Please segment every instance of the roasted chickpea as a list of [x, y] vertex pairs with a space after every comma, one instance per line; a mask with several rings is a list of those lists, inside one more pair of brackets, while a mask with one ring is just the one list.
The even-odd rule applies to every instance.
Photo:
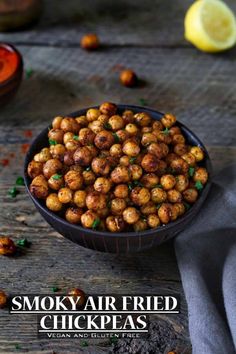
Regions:
[[79, 208], [71, 207], [66, 210], [65, 217], [68, 222], [74, 224], [76, 224], [80, 223], [81, 219], [81, 217], [83, 214], [83, 209]]
[[189, 167], [186, 161], [185, 161], [180, 157], [178, 158], [177, 158], [171, 161], [170, 166], [172, 169], [174, 173], [185, 174], [188, 172]]
[[64, 163], [66, 166], [70, 166], [74, 165], [74, 158], [73, 160], [74, 151], [67, 151], [64, 155]]
[[106, 196], [95, 191], [96, 192], [92, 192], [88, 193], [87, 197], [86, 198], [86, 205], [88, 209], [96, 210], [103, 209], [106, 207], [107, 200]]
[[51, 129], [48, 133], [48, 137], [49, 139], [54, 141], [58, 143], [56, 144], [60, 144], [63, 143], [64, 131], [60, 129]]
[[167, 194], [162, 188], [156, 187], [151, 190], [151, 200], [155, 203], [159, 204], [165, 202], [167, 198]]
[[163, 203], [158, 210], [158, 216], [160, 220], [163, 224], [165, 224], [169, 223], [172, 219], [172, 208], [171, 204], [167, 203]]
[[30, 177], [30, 178], [34, 179], [37, 176], [41, 174], [42, 174], [43, 170], [43, 163], [32, 160], [29, 164], [27, 168], [27, 172]]
[[77, 207], [82, 208], [86, 207], [86, 198], [87, 194], [86, 191], [82, 190], [77, 190], [74, 194], [73, 198], [73, 202], [75, 203]]
[[89, 128], [81, 128], [79, 132], [78, 138], [79, 142], [83, 145], [88, 145], [93, 144], [94, 139], [95, 137], [95, 133]]
[[163, 127], [170, 128], [176, 123], [176, 118], [173, 114], [167, 113], [161, 118], [161, 123], [165, 126]]
[[109, 192], [110, 190], [112, 185], [110, 179], [103, 177], [98, 177], [95, 182], [94, 185], [94, 189], [98, 192], [105, 194]]
[[53, 211], [56, 212], [60, 211], [62, 208], [62, 204], [59, 200], [58, 195], [56, 193], [53, 193], [49, 194], [49, 195], [46, 200], [46, 205], [48, 209]]
[[173, 136], [177, 134], [181, 134], [181, 129], [177, 126], [173, 126], [169, 129], [169, 133], [172, 137]]
[[133, 164], [129, 166], [129, 169], [132, 181], [133, 180], [139, 180], [141, 178], [143, 170], [142, 169], [139, 165], [135, 164]]
[[175, 153], [180, 156], [186, 154], [188, 150], [188, 147], [184, 144], [176, 144], [174, 147], [174, 153]]
[[73, 139], [68, 141], [67, 142], [65, 145], [65, 146], [67, 150], [67, 151], [71, 151], [76, 152], [74, 151], [78, 149], [77, 148], [81, 146], [79, 142], [76, 140]]
[[185, 207], [183, 203], [176, 203], [172, 205], [177, 209], [178, 213], [178, 216], [180, 216], [184, 214], [185, 212]]
[[128, 223], [129, 224], [134, 224], [138, 221], [140, 217], [140, 213], [138, 211], [135, 207], [127, 207], [123, 212], [123, 217], [124, 221]]
[[74, 135], [75, 137], [74, 133], [70, 132], [66, 132], [64, 135], [63, 140], [63, 142], [66, 146], [67, 142], [68, 142], [74, 139]]
[[148, 133], [144, 133], [142, 136], [141, 144], [144, 146], [147, 146], [151, 144], [152, 143], [153, 143], [157, 142], [157, 138], [154, 134], [150, 133], [146, 132]]
[[128, 191], [128, 186], [125, 184], [118, 184], [120, 185], [116, 185], [114, 190], [114, 194], [116, 198], [124, 198], [124, 199], [128, 197], [129, 189]]
[[172, 138], [172, 143], [173, 145], [180, 144], [185, 144], [185, 139], [183, 135], [181, 134], [175, 134], [177, 135], [173, 135]]
[[61, 124], [63, 117], [59, 116], [58, 116], [54, 118], [52, 122], [52, 128], [55, 129], [60, 129]]
[[156, 227], [160, 226], [160, 220], [158, 216], [156, 215], [158, 214], [149, 214], [147, 217], [147, 222], [148, 226], [150, 226], [152, 228], [158, 228]]
[[96, 50], [98, 48], [100, 44], [99, 39], [97, 35], [93, 33], [91, 33], [83, 36], [80, 42], [81, 49], [82, 48], [86, 50]]
[[195, 157], [192, 153], [189, 152], [184, 154], [181, 157], [183, 160], [187, 162], [189, 166], [195, 166], [196, 162], [196, 158]]
[[119, 166], [118, 166], [113, 170], [111, 174], [111, 178], [113, 182], [118, 184], [122, 183], [126, 183], [130, 181], [130, 176], [129, 169], [125, 166], [121, 165]]
[[99, 222], [99, 218], [97, 213], [91, 210], [87, 210], [83, 215], [82, 213], [81, 219], [81, 223], [83, 227], [88, 228], [92, 228], [94, 227], [94, 223], [98, 220]]
[[123, 153], [129, 156], [133, 157], [138, 155], [140, 151], [140, 148], [138, 144], [134, 141], [128, 141], [124, 143], [123, 148]]
[[127, 167], [130, 165], [130, 157], [126, 155], [124, 156], [122, 156], [119, 161], [121, 163], [119, 164]]
[[50, 159], [52, 158], [50, 151], [50, 149], [48, 148], [44, 148], [39, 152], [41, 153], [39, 153], [34, 156], [34, 160], [37, 162], [42, 162], [42, 163], [46, 162]]
[[204, 158], [204, 154], [203, 150], [199, 147], [197, 146], [195, 146], [191, 148], [190, 151], [195, 157], [197, 162], [202, 161]]
[[140, 209], [142, 214], [144, 215], [155, 214], [157, 209], [156, 210], [156, 206], [154, 202], [153, 201], [149, 201], [149, 202], [143, 205], [142, 205]]
[[178, 175], [177, 177], [176, 175], [176, 180], [175, 189], [178, 191], [182, 193], [182, 192], [188, 188], [189, 182], [188, 177], [185, 175]]
[[141, 178], [141, 182], [143, 185], [145, 187], [149, 189], [154, 188], [159, 182], [159, 177], [155, 174], [153, 173], [149, 173], [142, 176], [144, 177]]
[[147, 151], [151, 154], [155, 155], [158, 159], [161, 159], [168, 155], [169, 150], [168, 145], [167, 145], [164, 143], [154, 143], [156, 142], [152, 143], [148, 146]]
[[67, 172], [64, 177], [66, 185], [72, 190], [77, 190], [81, 188], [83, 184], [83, 178], [80, 172], [74, 171], [75, 170], [71, 170]]
[[142, 168], [147, 172], [154, 172], [158, 170], [160, 163], [159, 159], [154, 155], [149, 153], [145, 155], [144, 156], [141, 162], [141, 164]]
[[69, 188], [65, 187], [64, 187], [60, 189], [58, 193], [58, 198], [60, 202], [64, 204], [69, 203], [71, 202], [73, 198], [73, 194], [71, 190]]
[[51, 176], [48, 181], [48, 186], [52, 189], [57, 191], [62, 187], [64, 182], [63, 177], [64, 176], [57, 174], [55, 174]]
[[110, 210], [107, 206], [106, 208], [100, 209], [96, 211], [99, 217], [99, 218], [104, 219], [110, 214]]
[[0, 291], [0, 307], [1, 309], [5, 307], [6, 307], [7, 303], [7, 296], [5, 292], [1, 290]]
[[141, 130], [142, 135], [143, 134], [148, 133], [152, 133], [153, 130], [152, 127], [142, 127]]
[[104, 114], [100, 114], [100, 115], [97, 120], [103, 124], [103, 127], [108, 123], [109, 117], [108, 115]]
[[153, 134], [155, 134], [157, 138], [157, 140], [166, 144], [170, 144], [172, 140], [172, 138], [168, 132], [166, 134], [165, 130], [163, 131], [153, 130]]
[[104, 157], [96, 157], [92, 160], [92, 164], [91, 165], [92, 169], [96, 175], [100, 175], [105, 176], [109, 174], [110, 170], [110, 166], [106, 158]]
[[144, 205], [149, 202], [151, 196], [149, 191], [147, 188], [141, 187], [136, 187], [131, 191], [130, 195], [132, 202], [136, 205], [140, 206]]
[[166, 174], [167, 172], [167, 164], [164, 160], [160, 160], [159, 162], [159, 166], [157, 172], [156, 170], [156, 174], [160, 177]]
[[76, 134], [79, 130], [80, 126], [79, 125], [75, 119], [70, 117], [64, 117], [61, 123], [61, 127], [60, 127], [65, 133], [67, 132], [71, 132]]
[[136, 85], [137, 83], [137, 77], [134, 71], [127, 69], [123, 70], [122, 70], [120, 74], [120, 81], [124, 86], [128, 87], [132, 87]]
[[[8, 237], [0, 237], [0, 255], [9, 256], [13, 255], [16, 251], [16, 247], [14, 242]], [[1, 296], [1, 291], [0, 294]]]
[[100, 115], [100, 113], [99, 109], [94, 108], [90, 108], [87, 112], [86, 115], [87, 121], [90, 122], [97, 120]]
[[116, 130], [116, 135], [119, 140], [120, 143], [124, 142], [129, 136], [129, 135], [126, 130], [118, 130], [117, 132]]
[[121, 157], [122, 153], [122, 148], [121, 144], [115, 144], [111, 146], [110, 151], [110, 155], [112, 156]]
[[113, 145], [114, 141], [114, 137], [112, 133], [108, 131], [104, 130], [103, 130], [97, 134], [94, 140], [94, 142], [97, 148], [102, 149], [108, 149]]
[[138, 132], [138, 128], [135, 124], [131, 123], [127, 124], [125, 127], [125, 131], [131, 136], [133, 136], [137, 134]]
[[122, 217], [123, 216], [108, 216], [106, 219], [106, 225], [108, 230], [112, 232], [120, 232], [124, 230], [125, 228], [125, 223]]
[[82, 174], [85, 185], [91, 185], [95, 182], [96, 178], [96, 177], [93, 171], [89, 170], [89, 171], [84, 170]]
[[124, 199], [120, 198], [116, 198], [111, 201], [111, 211], [113, 215], [121, 216], [122, 215], [124, 210], [126, 207], [126, 201]]
[[180, 192], [175, 189], [171, 189], [167, 191], [167, 198], [169, 202], [174, 203], [180, 203], [182, 200], [182, 196]]
[[92, 130], [91, 131], [95, 134], [99, 133], [100, 131], [104, 130], [104, 126], [102, 122], [98, 120], [96, 120], [94, 121], [90, 123], [89, 122], [88, 128]]
[[50, 159], [44, 164], [43, 168], [43, 172], [44, 176], [48, 179], [53, 175], [59, 173], [62, 169], [63, 166], [61, 162], [57, 159]]
[[122, 129], [124, 126], [125, 125], [123, 120], [121, 116], [117, 115], [114, 115], [109, 118], [108, 123], [113, 131], [116, 131]]
[[133, 224], [134, 231], [137, 232], [145, 231], [148, 228], [147, 221], [143, 219], [139, 219], [135, 224]]
[[86, 127], [88, 126], [88, 122], [86, 116], [84, 115], [77, 117], [74, 119], [76, 120], [80, 127]]
[[191, 203], [191, 204], [195, 202], [196, 201], [198, 197], [198, 193], [196, 189], [192, 188], [189, 188], [184, 191], [183, 192], [183, 196], [186, 202]]
[[170, 154], [169, 152], [165, 159], [165, 161], [166, 161], [168, 165], [170, 165], [172, 161], [180, 157], [174, 153], [171, 152]]
[[73, 156], [75, 164], [77, 164], [81, 166], [89, 166], [93, 158], [93, 155], [90, 149], [86, 146], [82, 147], [79, 147], [75, 152]]
[[61, 162], [64, 158], [64, 156], [66, 152], [66, 150], [65, 146], [61, 144], [56, 144], [58, 145], [51, 145], [50, 148], [50, 152], [53, 158], [59, 159]]
[[151, 119], [150, 115], [144, 112], [139, 112], [141, 113], [136, 113], [134, 116], [136, 122], [139, 126], [143, 127], [147, 126], [151, 123]]
[[39, 175], [35, 177], [31, 183], [30, 188], [30, 192], [37, 198], [41, 199], [45, 199], [48, 195], [49, 192], [48, 185], [46, 178], [42, 175]]
[[168, 190], [173, 188], [175, 186], [176, 182], [176, 180], [174, 176], [170, 174], [166, 174], [168, 175], [163, 175], [160, 180], [160, 182], [164, 190]]
[[208, 173], [206, 169], [202, 167], [200, 167], [196, 169], [194, 175], [193, 174], [193, 179], [195, 182], [199, 181], [203, 184], [207, 184], [206, 183], [208, 179]]
[[152, 129], [158, 131], [160, 131], [164, 129], [164, 127], [162, 123], [160, 122], [162, 121], [159, 121], [155, 120], [152, 125]]
[[115, 115], [117, 110], [117, 106], [115, 104], [108, 102], [104, 102], [106, 103], [101, 104], [99, 108], [101, 113], [109, 116]]
[[134, 115], [133, 111], [129, 110], [125, 110], [122, 115], [123, 120], [125, 124], [132, 123], [134, 122]]

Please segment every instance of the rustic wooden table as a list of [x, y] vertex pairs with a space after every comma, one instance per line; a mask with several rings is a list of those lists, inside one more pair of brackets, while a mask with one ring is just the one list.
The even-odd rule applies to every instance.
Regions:
[[[236, 72], [235, 49], [223, 54], [209, 55], [201, 53], [184, 41], [183, 33], [183, 20], [186, 9], [191, 4], [191, 0], [177, 0], [169, 3], [161, 0], [131, 1], [87, 0], [87, 2], [52, 0], [45, 2], [45, 11], [38, 25], [24, 32], [1, 34], [0, 40], [14, 43], [24, 56], [25, 68], [33, 71], [32, 76], [25, 77], [17, 96], [0, 112], [0, 185], [1, 207], [0, 217], [1, 235], [9, 235], [15, 240], [25, 237], [33, 243], [25, 253], [17, 257], [0, 259], [0, 288], [9, 293], [51, 293], [51, 286], [58, 286], [62, 292], [72, 287], [79, 287], [89, 292], [106, 293], [166, 293], [181, 294], [181, 315], [152, 317], [153, 329], [148, 340], [144, 344], [139, 341], [120, 341], [115, 345], [106, 340], [92, 343], [83, 348], [78, 340], [37, 340], [36, 335], [36, 322], [34, 316], [10, 316], [7, 310], [0, 313], [0, 353], [91, 353], [162, 353], [179, 348], [179, 353], [191, 353], [187, 322], [187, 310], [172, 242], [142, 254], [119, 256], [94, 252], [75, 245], [63, 238], [44, 222], [32, 204], [22, 186], [20, 194], [14, 199], [8, 196], [8, 189], [14, 185], [17, 176], [21, 176], [24, 157], [24, 145], [31, 141], [26, 130], [32, 130], [34, 136], [49, 123], [53, 116], [68, 113], [83, 107], [109, 100], [122, 103], [140, 104], [140, 99], [145, 99], [149, 105], [163, 111], [172, 111], [198, 135], [209, 148], [215, 172], [236, 159], [235, 123], [236, 105]], [[121, 66], [133, 68], [146, 84], [142, 87], [133, 89], [122, 88], [118, 81], [119, 70]], [[104, 45], [98, 52], [88, 53], [80, 49], [79, 43], [82, 34], [93, 31], [99, 35]], [[232, 0], [229, 3], [236, 11], [236, 3]], [[9, 165], [4, 167], [4, 159], [9, 159]]]

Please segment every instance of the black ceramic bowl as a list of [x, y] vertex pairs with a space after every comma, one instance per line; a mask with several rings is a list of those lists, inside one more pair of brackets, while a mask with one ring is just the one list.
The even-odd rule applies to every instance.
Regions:
[[[179, 122], [177, 124], [181, 129], [188, 143], [194, 145], [200, 146], [205, 151], [205, 158], [201, 165], [207, 168], [209, 175], [209, 179], [196, 203], [180, 218], [173, 222], [161, 227], [136, 233], [136, 232], [119, 233], [103, 232], [94, 230], [86, 229], [80, 226], [71, 224], [46, 208], [44, 202], [35, 198], [29, 191], [30, 179], [27, 175], [27, 168], [28, 164], [33, 158], [35, 154], [39, 152], [42, 148], [48, 145], [48, 126], [36, 137], [29, 150], [25, 160], [24, 171], [24, 177], [27, 190], [36, 207], [44, 218], [54, 229], [67, 238], [76, 243], [84, 247], [99, 251], [115, 253], [128, 253], [142, 251], [160, 244], [172, 238], [185, 229], [190, 222], [193, 221], [204, 202], [210, 189], [212, 172], [211, 162], [207, 151], [201, 141], [189, 129]], [[153, 109], [129, 105], [118, 105], [118, 113], [126, 109], [132, 110], [135, 112], [146, 112], [150, 114], [153, 119], [158, 120], [164, 115]], [[84, 115], [88, 108], [70, 114], [69, 116], [74, 117]]]

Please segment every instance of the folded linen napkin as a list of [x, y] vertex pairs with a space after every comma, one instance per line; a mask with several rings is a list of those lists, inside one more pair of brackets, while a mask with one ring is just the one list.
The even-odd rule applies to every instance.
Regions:
[[190, 334], [193, 350], [193, 354], [229, 354], [236, 353], [236, 164], [227, 168], [213, 178], [214, 182], [208, 197], [201, 211], [189, 228], [175, 239], [175, 250], [188, 306], [189, 316], [189, 326]]

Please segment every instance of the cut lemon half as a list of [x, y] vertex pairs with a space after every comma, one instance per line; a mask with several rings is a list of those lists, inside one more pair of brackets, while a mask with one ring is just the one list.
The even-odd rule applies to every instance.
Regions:
[[188, 10], [185, 17], [185, 38], [201, 50], [207, 52], [218, 52], [223, 51], [232, 47], [236, 44], [236, 21], [234, 13], [231, 10], [223, 1], [217, 0], [197, 0]]

